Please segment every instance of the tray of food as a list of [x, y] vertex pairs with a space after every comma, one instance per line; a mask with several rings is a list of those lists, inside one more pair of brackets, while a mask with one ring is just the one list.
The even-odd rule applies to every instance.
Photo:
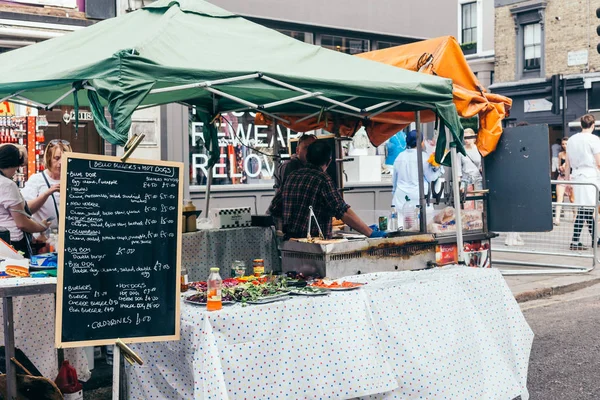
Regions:
[[293, 295], [308, 296], [325, 296], [329, 294], [330, 292], [326, 289], [319, 288], [317, 287], [306, 286], [304, 287], [292, 288], [289, 293]]
[[329, 290], [332, 291], [345, 291], [354, 290], [359, 288], [365, 284], [345, 281], [337, 281], [324, 279], [320, 279], [315, 281], [309, 285], [311, 287]]
[[248, 304], [256, 304], [254, 305], [270, 303], [278, 301], [282, 301], [288, 299], [289, 297], [289, 292], [285, 292], [287, 293], [283, 293], [272, 295], [259, 297], [253, 300], [246, 300], [245, 302]]

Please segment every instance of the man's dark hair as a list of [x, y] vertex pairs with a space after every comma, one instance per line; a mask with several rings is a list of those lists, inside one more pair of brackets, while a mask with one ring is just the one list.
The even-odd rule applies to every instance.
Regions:
[[13, 168], [21, 166], [24, 162], [24, 157], [19, 150], [19, 148], [11, 144], [6, 144], [0, 147], [0, 169]]
[[307, 140], [317, 139], [316, 138], [316, 136], [311, 134], [302, 134], [298, 139], [298, 143], [301, 143]]
[[595, 124], [595, 117], [591, 114], [587, 114], [583, 116], [582, 116], [580, 120], [581, 125], [582, 129], [588, 129], [594, 126]]
[[307, 160], [309, 163], [319, 167], [327, 164], [330, 160], [332, 151], [330, 146], [326, 142], [321, 140], [317, 140], [308, 147], [307, 152]]

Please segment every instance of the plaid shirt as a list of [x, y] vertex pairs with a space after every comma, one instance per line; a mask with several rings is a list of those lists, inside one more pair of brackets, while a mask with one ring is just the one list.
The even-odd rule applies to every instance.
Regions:
[[[283, 219], [283, 231], [287, 239], [292, 238], [302, 238], [307, 236], [309, 213], [309, 206], [313, 207], [314, 212], [325, 237], [330, 238], [332, 234], [332, 216], [341, 219], [350, 206], [345, 203], [330, 177], [318, 167], [309, 165], [293, 172], [286, 178], [284, 186], [276, 194], [269, 208], [269, 213], [274, 216]], [[312, 237], [318, 237], [319, 232], [313, 219], [311, 231]]]

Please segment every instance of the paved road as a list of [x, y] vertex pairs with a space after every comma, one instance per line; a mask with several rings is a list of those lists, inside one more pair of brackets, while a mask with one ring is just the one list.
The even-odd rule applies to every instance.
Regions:
[[600, 284], [590, 288], [545, 300], [524, 303], [521, 305], [524, 315], [535, 334], [529, 368], [528, 387], [532, 400], [600, 400]]

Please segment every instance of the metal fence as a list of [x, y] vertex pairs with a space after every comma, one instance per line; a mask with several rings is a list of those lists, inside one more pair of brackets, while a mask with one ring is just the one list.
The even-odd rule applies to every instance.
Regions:
[[[531, 266], [537, 268], [533, 270], [514, 269], [502, 271], [504, 275], [579, 273], [586, 273], [595, 268], [597, 260], [599, 190], [596, 185], [585, 182], [568, 182], [572, 187], [577, 186], [594, 187], [596, 202], [595, 206], [578, 204], [575, 196], [575, 203], [564, 203], [562, 198], [552, 203], [554, 224], [552, 230], [548, 232], [504, 233], [492, 240], [493, 263], [517, 266]], [[511, 253], [511, 259], [499, 259], [498, 253]], [[565, 185], [565, 181], [552, 181], [552, 184]], [[576, 229], [581, 232], [578, 240], [576, 236]], [[544, 257], [532, 257], [527, 255], [535, 255]]]

